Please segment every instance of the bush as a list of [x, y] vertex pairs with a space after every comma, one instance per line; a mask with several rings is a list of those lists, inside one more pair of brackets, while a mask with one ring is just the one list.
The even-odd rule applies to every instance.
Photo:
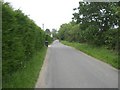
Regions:
[[[2, 12], [3, 16], [2, 23], [3, 30], [2, 35], [3, 35], [2, 42], [3, 40], [2, 47], [2, 59], [3, 67], [2, 65], [3, 73], [3, 80], [7, 75], [9, 76], [15, 72], [19, 69], [24, 68], [25, 63], [30, 60], [33, 56], [37, 52], [43, 47], [44, 47], [45, 37], [46, 36], [44, 31], [39, 27], [26, 15], [23, 14], [21, 10], [13, 10], [13, 8], [8, 4], [10, 3], [2, 3]], [[51, 37], [48, 37], [51, 43], [52, 40]]]

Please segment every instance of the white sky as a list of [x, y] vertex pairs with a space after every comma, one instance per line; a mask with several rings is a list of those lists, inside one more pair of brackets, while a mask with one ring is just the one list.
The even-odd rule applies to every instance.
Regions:
[[10, 2], [10, 4], [11, 4], [13, 8], [22, 10], [27, 16], [28, 14], [30, 18], [35, 21], [36, 24], [42, 28], [42, 24], [44, 24], [44, 31], [47, 28], [51, 30], [52, 29], [54, 28], [58, 30], [61, 24], [70, 22], [72, 19], [70, 18], [74, 17], [71, 15], [74, 13], [73, 8], [77, 8], [79, 5], [79, 1], [81, 0], [4, 0], [4, 2]]

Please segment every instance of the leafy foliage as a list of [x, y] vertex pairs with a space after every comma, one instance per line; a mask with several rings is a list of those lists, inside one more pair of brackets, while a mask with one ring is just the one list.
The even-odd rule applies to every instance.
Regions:
[[58, 39], [58, 31], [56, 29], [52, 29], [52, 32], [51, 33], [54, 40], [57, 39]]
[[47, 29], [45, 30], [46, 34], [51, 35], [51, 33], [49, 29]]
[[118, 50], [118, 39], [120, 35], [118, 35], [118, 34], [120, 30], [120, 15], [118, 2], [114, 3], [116, 2], [79, 2], [79, 7], [74, 9], [75, 13], [73, 15], [72, 22], [71, 22], [67, 24], [62, 24], [59, 30], [59, 35], [60, 39], [70, 41], [78, 42], [82, 42], [95, 45], [98, 46], [103, 46], [103, 45], [110, 49], [117, 50]]
[[[18, 69], [25, 68], [27, 61], [29, 61], [34, 55], [35, 54], [43, 47], [44, 47], [44, 44], [46, 35], [44, 31], [39, 27], [26, 15], [23, 14], [21, 10], [13, 10], [13, 8], [8, 4], [10, 3], [3, 3], [2, 6], [2, 12], [3, 16], [2, 23], [3, 23], [2, 25], [3, 29], [2, 34], [3, 35], [2, 40], [3, 41], [2, 46], [2, 59], [3, 67], [2, 65], [3, 71], [3, 80], [5, 80], [7, 74], [7, 76], [9, 76], [18, 70]], [[49, 35], [48, 39], [50, 43], [52, 40], [50, 36]]]

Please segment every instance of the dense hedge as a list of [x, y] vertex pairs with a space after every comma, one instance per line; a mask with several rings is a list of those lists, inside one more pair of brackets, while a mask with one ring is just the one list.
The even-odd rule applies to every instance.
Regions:
[[[15, 10], [7, 3], [3, 3], [2, 6], [2, 17], [3, 15], [2, 24], [2, 36], [3, 34], [2, 42], [3, 40], [2, 47], [2, 58], [3, 62], [2, 66], [3, 70], [3, 78], [7, 75], [11, 75], [11, 74], [19, 69], [23, 68], [25, 67], [25, 63], [31, 59], [36, 52], [40, 50], [44, 45], [45, 40], [46, 36], [45, 32], [39, 27], [26, 15], [23, 14], [21, 10]], [[52, 40], [50, 36], [48, 36], [48, 37], [49, 42], [53, 41]]]

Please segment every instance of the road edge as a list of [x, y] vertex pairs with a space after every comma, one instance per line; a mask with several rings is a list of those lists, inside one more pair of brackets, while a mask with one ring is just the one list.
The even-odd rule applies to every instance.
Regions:
[[35, 85], [35, 88], [45, 88], [46, 84], [45, 83], [45, 76], [47, 71], [48, 61], [50, 50], [49, 49], [51, 48], [48, 47], [46, 55], [41, 69], [39, 73], [39, 75], [37, 81]]

